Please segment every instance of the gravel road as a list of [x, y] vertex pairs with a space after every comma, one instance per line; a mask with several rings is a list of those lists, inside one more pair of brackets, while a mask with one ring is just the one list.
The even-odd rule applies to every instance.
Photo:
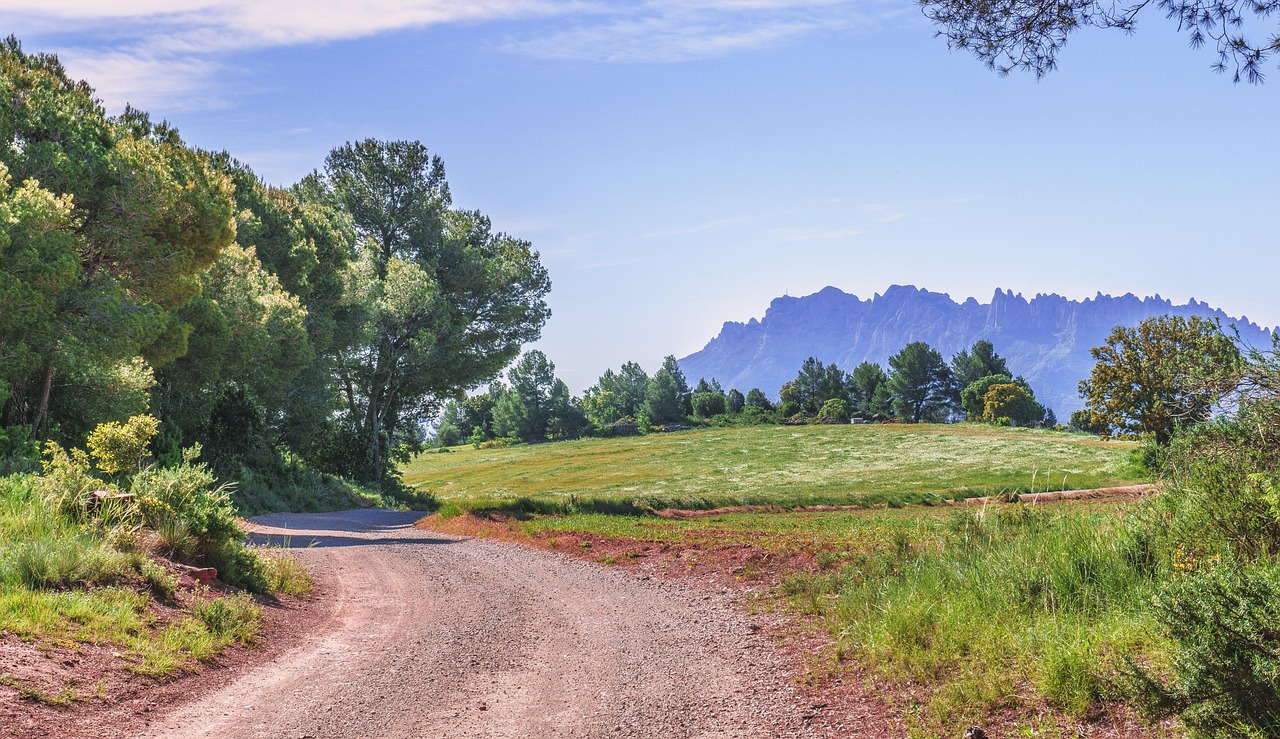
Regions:
[[779, 665], [779, 654], [726, 599], [549, 553], [508, 544], [443, 536], [411, 527], [420, 514], [375, 510], [319, 514], [276, 514], [253, 519], [254, 535], [291, 546], [314, 575], [322, 597], [317, 619], [289, 652], [241, 673], [225, 686], [172, 707], [151, 719], [143, 737], [736, 737], [807, 736], [801, 704]]

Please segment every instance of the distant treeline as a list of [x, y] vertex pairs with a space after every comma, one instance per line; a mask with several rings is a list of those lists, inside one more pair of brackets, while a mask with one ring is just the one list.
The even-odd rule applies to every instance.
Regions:
[[447, 404], [436, 437], [445, 446], [466, 441], [477, 444], [505, 440], [536, 441], [585, 435], [618, 435], [694, 424], [727, 425], [901, 420], [912, 422], [981, 421], [1001, 425], [1032, 426], [1058, 424], [1053, 412], [1036, 401], [1033, 390], [1022, 377], [1015, 377], [989, 341], [981, 340], [947, 360], [925, 342], [913, 342], [889, 359], [889, 370], [866, 361], [850, 372], [811, 357], [803, 363], [795, 379], [784, 384], [775, 403], [758, 387], [745, 393], [733, 388], [726, 391], [717, 380], [700, 379], [692, 388], [674, 358], [669, 356], [652, 377], [636, 362], [627, 362], [616, 372], [609, 368], [580, 400], [569, 395], [566, 385], [554, 377], [554, 365], [539, 351], [529, 351], [509, 373], [510, 384], [494, 382], [487, 393]]

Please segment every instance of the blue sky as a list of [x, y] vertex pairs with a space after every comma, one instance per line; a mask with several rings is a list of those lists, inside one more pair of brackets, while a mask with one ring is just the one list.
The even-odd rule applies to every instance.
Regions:
[[1140, 16], [1136, 35], [1087, 30], [1073, 36], [1051, 75], [998, 77], [964, 52], [951, 52], [911, 2], [811, 0], [388, 2], [276, 2], [0, 0], [0, 31], [16, 33], [28, 50], [57, 52], [74, 75], [88, 79], [113, 114], [127, 101], [175, 124], [195, 146], [229, 150], [271, 183], [289, 184], [318, 166], [331, 147], [363, 137], [418, 139], [443, 158], [456, 205], [489, 213], [497, 228], [532, 241], [552, 274], [551, 318], [539, 343], [576, 393], [628, 359], [654, 371], [664, 355], [696, 352], [728, 321], [761, 316], [774, 296], [812, 293], [829, 284], [867, 298], [896, 282], [986, 301], [996, 287], [1085, 298], [1097, 292], [1201, 299], [1265, 325], [1280, 325], [1278, 227], [1280, 75], [1264, 86], [1235, 85], [1210, 71], [1212, 50], [1195, 51], [1159, 13]]

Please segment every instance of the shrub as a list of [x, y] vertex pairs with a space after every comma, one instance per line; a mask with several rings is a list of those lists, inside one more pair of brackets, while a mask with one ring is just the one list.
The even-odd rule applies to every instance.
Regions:
[[192, 613], [210, 633], [218, 637], [244, 644], [251, 643], [258, 632], [261, 620], [261, 611], [249, 597], [241, 594], [216, 598], [195, 604], [192, 608]]
[[86, 443], [99, 469], [108, 475], [115, 475], [138, 468], [151, 440], [156, 434], [159, 428], [159, 420], [150, 415], [138, 415], [131, 417], [124, 425], [114, 421], [98, 425], [88, 436]]
[[228, 584], [256, 593], [269, 593], [270, 587], [267, 569], [257, 551], [252, 547], [238, 541], [229, 543], [211, 553], [207, 560], [209, 564], [216, 568], [222, 581]]
[[0, 473], [31, 472], [40, 468], [40, 458], [39, 441], [30, 438], [30, 426], [23, 424], [14, 426], [0, 427]]
[[1157, 504], [1164, 516], [1163, 526], [1173, 545], [1183, 544], [1199, 556], [1230, 553], [1243, 562], [1280, 555], [1280, 519], [1268, 501], [1274, 489], [1276, 457], [1280, 452], [1252, 438], [1253, 428], [1238, 422], [1220, 422], [1200, 427], [1175, 437], [1161, 463], [1168, 483], [1166, 493], [1157, 499]]
[[825, 420], [848, 421], [849, 415], [847, 403], [843, 399], [833, 398], [824, 402], [819, 412], [818, 417]]
[[91, 474], [88, 455], [80, 449], [65, 450], [55, 442], [50, 441], [45, 443], [45, 458], [42, 462], [44, 474], [39, 481], [44, 490], [46, 499], [58, 512], [78, 521], [84, 521], [91, 492], [106, 486]]
[[187, 454], [183, 463], [173, 468], [147, 468], [134, 476], [130, 489], [136, 496], [146, 524], [167, 538], [170, 551], [183, 556], [204, 557], [238, 539], [241, 533], [235, 522], [235, 512], [230, 502], [230, 485], [218, 485], [212, 473], [203, 465], [193, 464], [197, 450]]
[[1176, 712], [1194, 737], [1273, 737], [1280, 728], [1280, 586], [1275, 568], [1244, 567], [1230, 562], [1210, 566], [1185, 576], [1175, 577], [1154, 600], [1154, 614], [1164, 633], [1178, 645], [1172, 663], [1173, 678], [1167, 685], [1131, 662], [1126, 673], [1130, 689], [1149, 713], [1159, 718]]

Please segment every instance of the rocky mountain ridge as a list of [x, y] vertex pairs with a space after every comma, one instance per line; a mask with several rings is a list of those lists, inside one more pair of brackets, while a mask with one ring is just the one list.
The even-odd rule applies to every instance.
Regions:
[[1269, 346], [1272, 331], [1194, 299], [1179, 306], [1158, 295], [1140, 298], [1130, 293], [1117, 297], [1101, 294], [1079, 302], [1056, 294], [1038, 294], [1030, 300], [1010, 290], [997, 289], [988, 304], [971, 297], [959, 304], [948, 295], [910, 286], [895, 285], [865, 301], [831, 286], [805, 297], [774, 298], [762, 319], [724, 323], [722, 331], [701, 350], [678, 361], [691, 383], [704, 376], [745, 392], [757, 386], [775, 399], [782, 384], [795, 377], [803, 361], [810, 355], [849, 371], [865, 360], [887, 366], [887, 359], [911, 341], [926, 341], [948, 358], [982, 338], [991, 341], [1012, 371], [1027, 378], [1038, 398], [1062, 419], [1083, 404], [1076, 387], [1094, 365], [1089, 349], [1102, 344], [1115, 325], [1135, 325], [1149, 317], [1166, 314], [1211, 317], [1236, 327], [1243, 342], [1256, 347]]

